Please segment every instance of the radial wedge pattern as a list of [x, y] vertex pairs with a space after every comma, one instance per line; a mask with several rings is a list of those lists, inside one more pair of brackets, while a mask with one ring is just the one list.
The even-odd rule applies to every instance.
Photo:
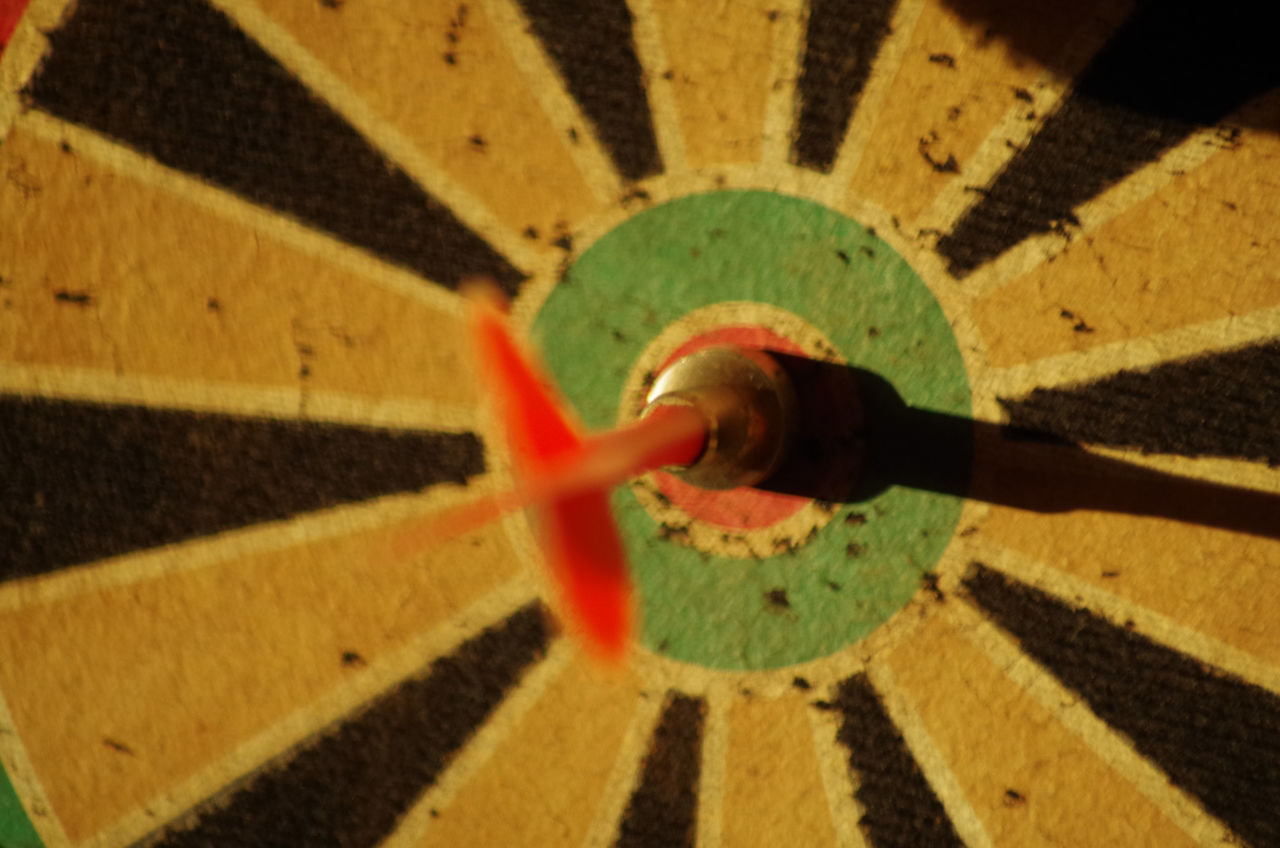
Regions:
[[[1280, 236], [1273, 209], [1280, 148], [1280, 80], [1262, 13], [1195, 3], [1019, 3], [1002, 0], [783, 1], [708, 5], [681, 0], [402, 2], [235, 0], [34, 0], [0, 52], [0, 747], [0, 845], [847, 845], [1277, 844], [1280, 833], [1280, 657], [1274, 564], [1280, 557], [1280, 356]], [[603, 430], [635, 419], [664, 364], [715, 343], [767, 350], [796, 386], [800, 469], [769, 487], [704, 494], [652, 472], [553, 527], [571, 545], [583, 522], [618, 521], [640, 598], [628, 665], [600, 667], [562, 629], [533, 528], [521, 515], [409, 552], [405, 534], [511, 487], [515, 452], [484, 403], [459, 284], [475, 275], [494, 279], [587, 427]]]

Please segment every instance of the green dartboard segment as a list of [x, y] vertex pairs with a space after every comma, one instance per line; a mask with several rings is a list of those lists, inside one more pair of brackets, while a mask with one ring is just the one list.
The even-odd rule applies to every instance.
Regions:
[[[717, 303], [750, 301], [774, 305], [802, 317], [831, 340], [848, 363], [885, 377], [910, 406], [956, 415], [970, 415], [970, 393], [962, 359], [946, 316], [921, 278], [889, 245], [855, 221], [813, 202], [766, 191], [720, 191], [673, 200], [635, 215], [606, 234], [581, 255], [549, 297], [535, 323], [534, 334], [555, 377], [588, 426], [601, 429], [614, 425], [625, 382], [642, 351], [667, 325], [694, 310]], [[830, 521], [807, 545], [760, 561], [721, 556], [662, 538], [658, 526], [626, 486], [615, 493], [614, 504], [642, 598], [643, 644], [672, 658], [718, 669], [769, 669], [822, 657], [868, 635], [905, 604], [946, 547], [962, 510], [960, 498], [895, 487], [844, 510], [865, 515], [865, 522]], [[767, 600], [785, 591], [785, 608]], [[859, 555], [848, 555], [851, 541]]]
[[0, 765], [0, 848], [45, 848], [22, 807], [12, 784], [3, 767]]

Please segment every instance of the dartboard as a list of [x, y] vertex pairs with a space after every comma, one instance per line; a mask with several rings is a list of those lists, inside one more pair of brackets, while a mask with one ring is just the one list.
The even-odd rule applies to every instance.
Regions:
[[[971, 0], [36, 0], [18, 22], [0, 64], [0, 846], [922, 846], [1280, 844], [1280, 68], [1266, 21], [1245, 3]], [[635, 581], [638, 625], [624, 667], [596, 663], [566, 621], [526, 515], [405, 553], [406, 527], [510, 485], [510, 460], [470, 352], [459, 286], [471, 276], [494, 280], [583, 426], [604, 430], [637, 415], [656, 373], [684, 354], [721, 342], [768, 350], [793, 363], [799, 402], [796, 474], [743, 489], [709, 492], [657, 471], [618, 487], [611, 501]]]

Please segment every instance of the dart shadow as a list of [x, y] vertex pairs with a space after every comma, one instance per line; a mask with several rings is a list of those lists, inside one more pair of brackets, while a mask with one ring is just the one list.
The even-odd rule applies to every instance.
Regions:
[[[943, 0], [944, 6], [969, 28], [979, 30], [978, 48], [999, 46], [1012, 55], [1015, 65], [1028, 62], [1074, 79], [1074, 96], [1188, 128], [1226, 123], [1280, 131], [1277, 109], [1250, 108], [1253, 101], [1280, 86], [1280, 63], [1276, 63], [1269, 6], [1246, 0], [1221, 0], [1215, 4], [1192, 0], [1139, 0], [1121, 21], [1115, 19], [1108, 3], [1094, 8], [1074, 0]], [[1087, 44], [1089, 32], [1097, 32], [1095, 51], [1083, 67], [1075, 56]], [[1075, 39], [1063, 35], [1078, 31]]]
[[1094, 454], [1047, 434], [908, 406], [887, 380], [864, 369], [771, 352], [791, 378], [798, 398], [799, 423], [792, 448], [784, 465], [758, 488], [833, 502], [854, 503], [867, 501], [896, 486], [961, 497], [1043, 514], [1085, 510], [1161, 518], [1280, 540], [1280, 495], [1193, 479]]

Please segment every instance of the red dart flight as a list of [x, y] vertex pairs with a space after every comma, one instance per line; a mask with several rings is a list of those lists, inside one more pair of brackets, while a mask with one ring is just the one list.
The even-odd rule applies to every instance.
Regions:
[[660, 406], [633, 425], [601, 434], [584, 434], [565, 404], [556, 396], [529, 349], [515, 338], [504, 315], [500, 295], [486, 288], [471, 294], [471, 332], [484, 384], [490, 391], [510, 449], [517, 489], [450, 510], [400, 538], [396, 551], [402, 555], [471, 530], [513, 509], [532, 507], [547, 563], [568, 617], [594, 654], [616, 663], [625, 658], [633, 629], [632, 586], [621, 539], [609, 505], [609, 489], [629, 478], [657, 467], [691, 465], [704, 450], [707, 424], [698, 411], [686, 406]]

